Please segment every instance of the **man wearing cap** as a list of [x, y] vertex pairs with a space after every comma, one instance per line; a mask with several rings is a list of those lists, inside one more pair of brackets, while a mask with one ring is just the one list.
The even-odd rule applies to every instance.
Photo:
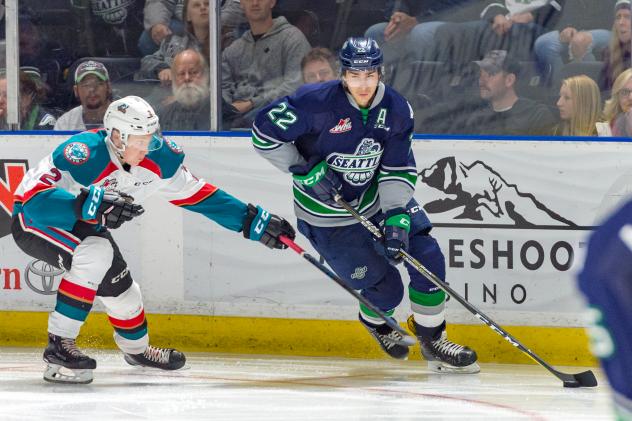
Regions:
[[54, 128], [56, 130], [75, 130], [84, 131], [102, 126], [103, 118], [106, 110], [112, 100], [112, 91], [108, 72], [105, 66], [99, 62], [90, 60], [81, 63], [77, 68], [74, 75], [75, 84], [73, 88], [75, 97], [78, 98], [81, 104], [62, 115], [57, 121]]
[[504, 50], [492, 50], [485, 55], [484, 60], [474, 61], [480, 67], [479, 85], [480, 97], [484, 100], [489, 102], [489, 106], [473, 113], [468, 119], [467, 124], [469, 133], [501, 135], [514, 135], [545, 134], [555, 123], [555, 119], [551, 111], [544, 105], [526, 98], [519, 98], [515, 90], [515, 86], [520, 72], [520, 64], [515, 60]]

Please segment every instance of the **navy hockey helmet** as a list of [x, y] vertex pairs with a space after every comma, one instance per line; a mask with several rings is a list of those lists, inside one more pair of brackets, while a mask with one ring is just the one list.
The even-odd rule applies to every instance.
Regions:
[[344, 73], [345, 70], [368, 71], [377, 69], [382, 71], [383, 57], [382, 51], [376, 41], [371, 38], [355, 37], [351, 37], [345, 41], [339, 53], [339, 57], [341, 64], [341, 69]]

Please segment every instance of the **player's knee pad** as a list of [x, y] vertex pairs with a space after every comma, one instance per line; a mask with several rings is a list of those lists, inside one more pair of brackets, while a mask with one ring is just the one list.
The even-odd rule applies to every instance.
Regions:
[[128, 289], [115, 297], [99, 297], [106, 309], [107, 314], [115, 319], [126, 320], [132, 319], [140, 315], [143, 310], [142, 294], [139, 285], [135, 282], [132, 283]]
[[[409, 250], [410, 254], [441, 280], [445, 281], [445, 258], [436, 239], [428, 234], [419, 233], [411, 238]], [[412, 268], [408, 267], [408, 272], [411, 280], [411, 284], [414, 289], [421, 292], [435, 291], [437, 287], [428, 279]]]
[[108, 239], [96, 236], [89, 236], [84, 239], [75, 249], [73, 254], [71, 267], [65, 277], [70, 282], [96, 290], [107, 272], [111, 266], [114, 254], [112, 246]]

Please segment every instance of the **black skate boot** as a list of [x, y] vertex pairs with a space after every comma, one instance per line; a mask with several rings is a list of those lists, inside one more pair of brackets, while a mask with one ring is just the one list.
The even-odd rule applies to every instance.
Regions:
[[142, 354], [124, 354], [125, 361], [130, 365], [157, 368], [164, 370], [176, 370], [181, 368], [184, 366], [186, 359], [184, 354], [174, 349], [168, 349], [155, 347], [149, 344]]
[[[447, 339], [447, 333], [444, 329], [438, 339], [425, 338], [417, 335], [420, 345], [421, 353], [423, 358], [428, 361], [428, 367], [435, 372], [449, 372], [470, 374], [479, 372], [481, 367], [476, 363], [477, 359], [476, 352], [466, 346], [462, 346], [452, 342]], [[411, 331], [416, 334], [418, 325], [414, 320], [412, 314], [408, 319], [408, 326]]]
[[403, 339], [401, 334], [385, 324], [379, 325], [374, 325], [367, 322], [359, 314], [359, 319], [362, 324], [378, 343], [384, 352], [386, 352], [391, 358], [406, 360], [409, 353], [409, 348], [406, 346], [400, 345], [392, 341], [392, 339], [399, 341]]
[[[76, 346], [75, 339], [69, 338], [63, 338], [50, 333], [48, 335], [48, 344], [43, 355], [43, 360], [47, 363], [47, 367], [44, 373], [44, 380], [52, 382], [63, 383], [72, 383], [87, 384], [93, 381], [92, 370], [96, 369], [96, 361], [82, 353]], [[62, 372], [61, 369], [67, 369]]]

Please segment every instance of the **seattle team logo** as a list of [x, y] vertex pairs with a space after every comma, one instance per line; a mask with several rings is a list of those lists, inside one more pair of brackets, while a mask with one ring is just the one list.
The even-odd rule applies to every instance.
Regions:
[[375, 171], [379, 165], [383, 150], [381, 145], [371, 138], [364, 138], [356, 149], [355, 154], [346, 154], [336, 153], [330, 154], [327, 158], [327, 163], [330, 168], [343, 174], [344, 180], [355, 186], [362, 186], [369, 182], [375, 175]]
[[72, 142], [65, 147], [63, 153], [64, 156], [67, 161], [74, 165], [80, 165], [87, 161], [90, 155], [89, 147], [85, 144], [80, 142]]

